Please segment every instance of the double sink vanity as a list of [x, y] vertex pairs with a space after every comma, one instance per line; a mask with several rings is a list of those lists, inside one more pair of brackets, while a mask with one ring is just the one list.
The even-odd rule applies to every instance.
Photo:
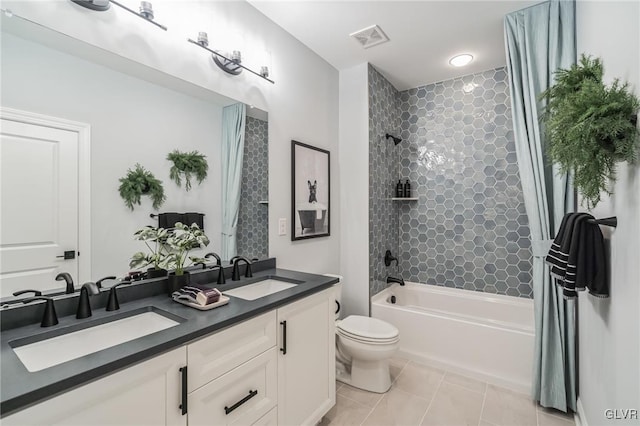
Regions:
[[68, 312], [78, 293], [57, 300], [61, 314], [58, 326], [42, 328], [31, 320], [18, 320], [17, 311], [27, 309], [41, 313], [44, 305], [12, 307], [1, 311], [3, 328], [0, 343], [0, 378], [2, 423], [7, 425], [48, 424], [176, 425], [223, 424], [262, 425], [300, 425], [317, 423], [335, 403], [334, 289], [337, 278], [277, 269], [272, 258], [259, 265], [253, 277], [222, 285], [213, 284], [208, 272], [192, 272], [192, 280], [199, 284], [214, 286], [231, 298], [229, 304], [207, 311], [201, 311], [173, 302], [163, 290], [163, 279], [147, 280], [120, 288], [121, 310], [106, 312], [103, 294], [95, 298], [92, 317], [79, 320]]

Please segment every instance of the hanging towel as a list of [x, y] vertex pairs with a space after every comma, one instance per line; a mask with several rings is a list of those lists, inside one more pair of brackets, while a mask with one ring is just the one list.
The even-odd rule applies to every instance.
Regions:
[[184, 221], [183, 220], [184, 215], [179, 213], [173, 212], [167, 212], [158, 214], [158, 227], [168, 229], [175, 227], [175, 223]]
[[192, 212], [188, 212], [184, 214], [184, 221], [183, 223], [189, 226], [190, 226], [194, 223], [198, 225], [198, 227], [202, 230], [204, 230], [204, 214], [200, 213]]
[[609, 296], [607, 266], [605, 254], [604, 241], [600, 227], [588, 221], [595, 218], [589, 214], [585, 213], [569, 213], [564, 217], [557, 235], [545, 260], [551, 267], [551, 275], [556, 279], [556, 284], [563, 287], [563, 298], [570, 299], [577, 297], [577, 291], [588, 289], [590, 294], [596, 297], [605, 298]]

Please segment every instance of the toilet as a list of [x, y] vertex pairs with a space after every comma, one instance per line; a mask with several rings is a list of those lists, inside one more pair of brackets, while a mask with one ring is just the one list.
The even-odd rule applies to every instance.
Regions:
[[388, 391], [391, 385], [391, 378], [389, 368], [389, 360], [397, 351], [399, 347], [399, 332], [397, 328], [387, 322], [374, 318], [356, 315], [352, 315], [340, 320], [341, 312], [341, 299], [342, 283], [335, 284], [336, 296], [336, 379], [357, 388], [372, 392], [381, 393]]

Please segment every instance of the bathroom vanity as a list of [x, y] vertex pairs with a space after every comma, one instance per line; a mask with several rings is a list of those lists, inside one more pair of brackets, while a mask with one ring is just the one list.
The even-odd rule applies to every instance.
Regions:
[[335, 278], [277, 269], [269, 269], [255, 273], [253, 278], [218, 286], [223, 291], [271, 278], [281, 279], [297, 285], [250, 301], [232, 296], [228, 305], [208, 311], [200, 311], [174, 303], [164, 294], [124, 303], [117, 315], [126, 316], [128, 312], [149, 311], [164, 315], [179, 324], [154, 333], [38, 371], [29, 372], [14, 352], [17, 341], [45, 336], [83, 321], [105, 323], [114, 313], [94, 308], [94, 316], [85, 320], [63, 317], [57, 326], [46, 328], [31, 325], [3, 331], [1, 345], [2, 423], [7, 425], [48, 424], [186, 425], [213, 424], [297, 425], [316, 424], [335, 403], [334, 288]]

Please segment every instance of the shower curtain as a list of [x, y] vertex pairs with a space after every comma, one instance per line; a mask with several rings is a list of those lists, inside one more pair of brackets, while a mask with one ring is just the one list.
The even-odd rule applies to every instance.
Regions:
[[239, 212], [244, 146], [245, 126], [246, 106], [240, 102], [223, 108], [222, 121], [222, 215], [221, 248], [221, 257], [226, 260], [230, 259], [237, 254], [237, 243], [236, 234]]
[[567, 68], [576, 62], [575, 19], [575, 1], [552, 0], [506, 15], [505, 20], [505, 37], [516, 151], [531, 235], [531, 243], [533, 255], [533, 285], [536, 333], [532, 395], [542, 406], [555, 408], [563, 411], [576, 410], [576, 331], [575, 324], [576, 308], [574, 300], [563, 300], [561, 289], [555, 285], [543, 260], [565, 213], [575, 209], [570, 176], [560, 174], [556, 166], [552, 165], [545, 153], [546, 142], [540, 117], [545, 102], [538, 100], [538, 95], [553, 84], [553, 73], [559, 68]]

